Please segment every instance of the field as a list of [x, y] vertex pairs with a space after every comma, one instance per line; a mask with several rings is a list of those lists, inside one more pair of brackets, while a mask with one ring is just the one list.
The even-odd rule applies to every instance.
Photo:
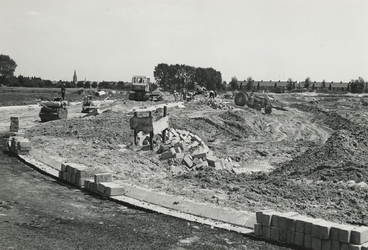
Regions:
[[[133, 144], [133, 133], [129, 126], [129, 119], [133, 116], [130, 109], [159, 104], [152, 102], [142, 103], [126, 100], [124, 94], [116, 98], [116, 102], [112, 109], [99, 115], [86, 117], [81, 112], [81, 105], [76, 97], [70, 105], [68, 119], [41, 123], [38, 118], [39, 107], [32, 105], [24, 107], [0, 108], [0, 124], [2, 129], [7, 128], [10, 116], [19, 116], [21, 128], [26, 128], [26, 135], [31, 141], [34, 148], [65, 161], [81, 163], [93, 168], [98, 172], [113, 172], [114, 179], [159, 191], [182, 196], [198, 201], [240, 210], [255, 211], [268, 208], [283, 212], [294, 211], [314, 217], [336, 222], [368, 226], [367, 209], [368, 157], [366, 156], [368, 149], [368, 97], [353, 95], [333, 95], [311, 93], [275, 94], [275, 99], [284, 104], [287, 110], [274, 110], [270, 116], [247, 107], [236, 107], [232, 99], [225, 99], [222, 94], [214, 100], [199, 96], [192, 102], [184, 103], [185, 108], [170, 108], [168, 112], [170, 119], [170, 126], [177, 131], [188, 131], [200, 137], [211, 150], [216, 157], [226, 160], [231, 167], [224, 169], [217, 169], [213, 167], [189, 168], [181, 160], [171, 159], [161, 160], [158, 152], [161, 144], [159, 135], [154, 138], [154, 151], [144, 150]], [[166, 93], [163, 103], [175, 101], [173, 97]]]

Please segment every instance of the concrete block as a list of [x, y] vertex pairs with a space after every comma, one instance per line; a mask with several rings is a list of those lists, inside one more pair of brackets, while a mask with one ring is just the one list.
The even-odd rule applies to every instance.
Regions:
[[286, 228], [289, 232], [290, 231], [296, 232], [296, 223], [297, 219], [301, 216], [299, 215], [295, 215], [297, 216], [293, 216], [286, 218]]
[[295, 231], [300, 233], [304, 233], [305, 223], [309, 218], [309, 217], [301, 215], [299, 216], [297, 216], [295, 223]]
[[368, 243], [364, 243], [361, 247], [361, 250], [368, 250]]
[[76, 179], [74, 174], [70, 174], [69, 177], [69, 182], [73, 184], [77, 183], [76, 182]]
[[84, 179], [84, 186], [83, 184], [84, 189], [91, 191], [93, 191], [93, 189], [94, 179], [90, 178], [88, 179]]
[[174, 155], [170, 150], [168, 151], [167, 151], [161, 154], [161, 159], [163, 160], [171, 158], [175, 157], [174, 156]]
[[84, 186], [84, 182], [86, 178], [75, 177], [75, 184], [79, 187], [83, 187]]
[[193, 143], [189, 145], [189, 148], [194, 148], [199, 146], [199, 143], [196, 141], [193, 142]]
[[215, 162], [219, 159], [215, 156], [207, 154], [206, 157], [207, 163], [208, 161], [209, 166], [215, 166]]
[[75, 175], [74, 168], [68, 164], [66, 167], [66, 172], [68, 172], [68, 173], [73, 175], [74, 173]]
[[299, 215], [298, 213], [294, 212], [286, 212], [288, 213], [283, 213], [279, 215], [279, 227], [280, 229], [284, 229], [287, 230], [287, 224], [286, 222], [288, 218]]
[[105, 186], [104, 185], [103, 186], [104, 182], [101, 182], [97, 184], [97, 191], [102, 194], [103, 194], [105, 190]]
[[94, 177], [94, 182], [97, 184], [101, 182], [110, 182], [112, 181], [112, 177], [111, 173], [102, 173], [98, 174], [95, 174]]
[[161, 152], [164, 152], [170, 149], [170, 146], [165, 144], [161, 144], [160, 147]]
[[193, 137], [192, 135], [192, 140], [199, 142], [202, 142], [202, 140], [199, 136], [195, 135]]
[[173, 155], [177, 154], [176, 153], [176, 151], [174, 147], [171, 147], [170, 150]]
[[312, 236], [308, 234], [304, 234], [304, 248], [307, 249], [312, 249]]
[[185, 155], [183, 159], [185, 163], [189, 168], [193, 167], [193, 162], [190, 156], [189, 155]]
[[262, 228], [262, 224], [258, 223], [257, 223], [255, 224], [254, 225], [254, 231], [255, 235], [261, 237], [263, 235]]
[[204, 161], [202, 159], [198, 158], [193, 158], [193, 163], [194, 165], [198, 165], [202, 163]]
[[351, 230], [351, 236], [350, 243], [357, 245], [359, 245], [367, 242], [368, 240], [368, 227], [362, 226], [363, 227], [358, 227]]
[[104, 187], [104, 194], [108, 196], [112, 196], [123, 195], [125, 194], [125, 190], [123, 186], [122, 186], [117, 183], [111, 182], [108, 182], [104, 183], [99, 183], [102, 184]]
[[185, 153], [176, 153], [175, 156], [176, 159], [183, 159], [185, 155], [183, 154]]
[[293, 231], [286, 230], [287, 232], [287, 238], [286, 243], [291, 244], [295, 244], [295, 232]]
[[256, 211], [256, 222], [260, 224], [262, 224], [263, 217], [263, 213], [270, 212], [274, 212], [274, 210], [269, 209], [267, 210], [262, 210]]
[[264, 211], [262, 214], [262, 222], [261, 222], [263, 226], [271, 226], [271, 222], [273, 215], [277, 212], [275, 211]]
[[355, 227], [353, 226], [348, 225], [341, 227], [339, 230], [339, 241], [343, 243], [350, 243], [351, 229], [352, 231]]
[[330, 245], [331, 243], [330, 249], [333, 250], [340, 250], [341, 248], [341, 243], [339, 241], [331, 240], [330, 241]]
[[319, 230], [318, 228], [319, 234], [319, 238], [324, 239], [330, 239], [330, 231], [331, 227], [335, 225], [335, 223], [327, 222], [325, 223], [323, 223], [319, 225]]
[[215, 170], [218, 170], [216, 171], [221, 170], [223, 169], [222, 165], [220, 161], [216, 161], [214, 164]]
[[268, 239], [270, 239], [270, 228], [272, 227], [268, 226], [262, 226], [263, 230], [262, 234], [263, 236], [263, 238]]
[[287, 235], [288, 231], [284, 229], [280, 229], [279, 227], [279, 236], [280, 242], [286, 243], [287, 241]]
[[346, 225], [337, 224], [333, 224], [335, 225], [331, 226], [330, 231], [330, 239], [333, 241], [339, 241], [339, 232], [341, 227], [345, 226]]
[[197, 170], [200, 169], [205, 168], [203, 167], [208, 167], [208, 165], [207, 161], [204, 161], [199, 164], [196, 164], [195, 166]]
[[327, 239], [322, 239], [321, 242], [321, 250], [335, 250], [331, 248], [331, 240]]
[[280, 240], [279, 235], [279, 231], [280, 229], [276, 227], [270, 227], [270, 238], [271, 240], [279, 242]]
[[178, 153], [182, 153], [182, 152], [181, 148], [177, 145], [175, 148], [175, 152]]
[[271, 226], [275, 227], [279, 227], [279, 215], [282, 213], [278, 212], [276, 212], [272, 215], [271, 222]]
[[350, 244], [350, 246], [349, 250], [361, 250], [362, 246], [363, 245], [358, 245]]
[[207, 153], [203, 151], [199, 150], [201, 151], [195, 152], [192, 153], [193, 158], [195, 158], [206, 159], [207, 155]]
[[68, 163], [61, 163], [61, 170], [59, 171], [66, 172], [67, 172], [66, 167]]
[[304, 233], [296, 232], [295, 233], [295, 245], [298, 246], [303, 247], [304, 245]]
[[19, 155], [25, 155], [29, 154], [30, 151], [28, 150], [16, 150], [15, 153]]
[[28, 139], [24, 138], [19, 140], [18, 139], [17, 145], [20, 147], [31, 147], [31, 143]]
[[314, 237], [312, 235], [312, 250], [322, 250], [322, 240], [320, 238]]
[[324, 220], [319, 220], [314, 222], [313, 221], [312, 230], [312, 234], [311, 232], [312, 237], [320, 238], [320, 229], [322, 229], [322, 226], [326, 225], [327, 223], [328, 225], [328, 222]]
[[350, 244], [346, 243], [341, 243], [341, 245], [340, 250], [350, 250]]
[[306, 220], [304, 224], [305, 228], [304, 226], [304, 233], [307, 234], [312, 235], [312, 233], [313, 223], [317, 223], [318, 221], [322, 221], [321, 219], [317, 219], [311, 218], [307, 220]]

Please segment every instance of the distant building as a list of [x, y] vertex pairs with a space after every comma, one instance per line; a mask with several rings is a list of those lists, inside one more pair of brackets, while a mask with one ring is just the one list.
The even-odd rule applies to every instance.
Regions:
[[73, 78], [73, 82], [76, 84], [77, 84], [77, 80], [76, 69], [74, 72]]

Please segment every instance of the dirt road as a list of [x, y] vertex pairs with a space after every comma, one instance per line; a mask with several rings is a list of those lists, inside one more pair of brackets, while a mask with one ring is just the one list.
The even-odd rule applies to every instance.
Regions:
[[0, 133], [0, 146], [0, 249], [38, 249], [156, 249], [265, 249], [272, 250], [291, 249], [285, 246], [277, 246], [242, 235], [187, 222], [179, 219], [136, 209], [91, 195], [57, 181], [36, 171], [7, 152], [5, 146], [5, 133]]

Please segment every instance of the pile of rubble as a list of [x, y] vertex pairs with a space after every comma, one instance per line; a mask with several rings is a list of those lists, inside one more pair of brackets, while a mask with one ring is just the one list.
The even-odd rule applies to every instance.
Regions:
[[229, 102], [223, 102], [222, 100], [209, 98], [210, 99], [204, 99], [200, 100], [200, 104], [203, 104], [208, 106], [214, 109], [230, 110], [234, 108], [230, 105], [229, 106]]
[[213, 152], [205, 143], [199, 136], [195, 135], [188, 131], [170, 128], [170, 129], [166, 131], [166, 136], [167, 140], [159, 146], [157, 151], [160, 155], [160, 160], [174, 159], [177, 163], [186, 165], [185, 166], [189, 169], [194, 171], [204, 169], [208, 167], [212, 167], [216, 170], [222, 170], [233, 171], [233, 167], [237, 167], [238, 163], [234, 162], [229, 158], [225, 159], [216, 157]]

